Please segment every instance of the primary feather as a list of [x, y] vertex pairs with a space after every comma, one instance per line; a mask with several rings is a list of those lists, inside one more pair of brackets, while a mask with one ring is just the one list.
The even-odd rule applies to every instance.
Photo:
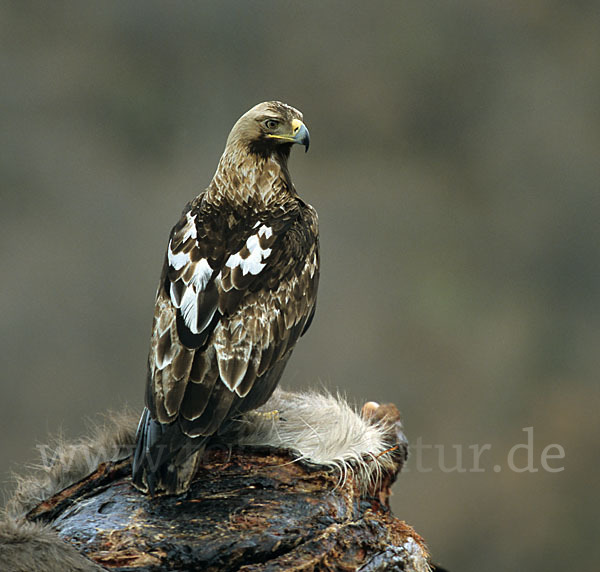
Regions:
[[231, 131], [215, 174], [208, 188], [186, 206], [181, 218], [171, 232], [157, 294], [149, 355], [145, 410], [139, 423], [133, 467], [133, 482], [143, 490], [177, 493], [188, 487], [207, 438], [221, 430], [232, 417], [261, 406], [274, 391], [295, 344], [310, 323], [315, 308], [319, 269], [317, 212], [298, 197], [286, 165], [292, 144], [300, 143], [308, 147], [308, 134], [299, 111], [280, 102], [265, 102], [254, 107], [240, 118]]

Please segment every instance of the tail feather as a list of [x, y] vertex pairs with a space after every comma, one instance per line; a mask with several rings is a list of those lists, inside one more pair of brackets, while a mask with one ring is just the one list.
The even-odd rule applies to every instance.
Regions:
[[186, 491], [195, 473], [207, 441], [206, 437], [192, 438], [183, 433], [177, 421], [169, 424], [163, 424], [152, 419], [149, 410], [145, 407], [138, 425], [136, 436], [136, 447], [133, 458], [132, 467], [132, 482], [137, 488], [154, 496], [159, 493], [177, 494]]

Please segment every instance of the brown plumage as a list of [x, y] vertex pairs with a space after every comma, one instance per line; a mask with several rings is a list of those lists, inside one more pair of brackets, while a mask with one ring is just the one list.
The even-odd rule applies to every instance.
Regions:
[[208, 437], [220, 431], [235, 415], [259, 407], [271, 396], [297, 340], [308, 327], [314, 313], [319, 272], [317, 212], [298, 197], [286, 165], [292, 144], [301, 143], [308, 149], [309, 137], [300, 112], [280, 102], [266, 102], [253, 107], [234, 124], [215, 174], [208, 188], [185, 207], [181, 218], [171, 232], [157, 295], [148, 364], [146, 406], [139, 425], [133, 467], [133, 481], [142, 491], [179, 493], [188, 487]]

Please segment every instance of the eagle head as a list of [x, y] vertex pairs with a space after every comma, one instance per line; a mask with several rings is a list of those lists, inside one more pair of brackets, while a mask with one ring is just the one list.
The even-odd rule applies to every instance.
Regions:
[[244, 147], [254, 154], [268, 156], [275, 154], [288, 155], [292, 145], [297, 143], [305, 146], [305, 150], [308, 151], [310, 139], [308, 130], [302, 121], [303, 117], [300, 111], [284, 103], [276, 101], [271, 101], [258, 104], [241, 116], [232, 129], [227, 141], [227, 148]]

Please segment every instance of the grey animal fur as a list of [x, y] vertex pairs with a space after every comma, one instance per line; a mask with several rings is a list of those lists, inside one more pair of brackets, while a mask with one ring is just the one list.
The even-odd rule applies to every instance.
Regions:
[[80, 554], [75, 548], [59, 539], [55, 532], [49, 526], [15, 519], [7, 516], [0, 521], [0, 570], [7, 572], [97, 572], [104, 570]]
[[[382, 472], [391, 469], [394, 463], [390, 456], [383, 453], [398, 442], [398, 429], [361, 417], [342, 397], [316, 393], [290, 393], [278, 389], [264, 407], [244, 415], [221, 438], [231, 445], [261, 445], [289, 450], [304, 461], [331, 468], [339, 473], [341, 483], [352, 473], [364, 489], [376, 483]], [[93, 472], [100, 462], [125, 458], [133, 452], [138, 414], [129, 413], [109, 414], [107, 422], [94, 428], [90, 437], [83, 438], [73, 443], [57, 442], [54, 448], [48, 449], [53, 462], [40, 465], [35, 472], [17, 479], [17, 487], [0, 519], [0, 569], [4, 572], [98, 571], [102, 569], [86, 559], [56, 535], [50, 527], [26, 521], [24, 515], [41, 502]]]
[[[341, 484], [352, 474], [364, 491], [376, 484], [384, 471], [393, 471], [395, 462], [392, 456], [384, 453], [397, 444], [399, 439], [405, 439], [402, 434], [398, 435], [399, 428], [383, 421], [375, 422], [360, 415], [342, 397], [314, 392], [294, 393], [278, 390], [262, 408], [248, 414], [239, 421], [242, 426], [238, 431], [236, 442], [242, 445], [266, 445], [289, 450], [304, 461], [327, 467], [338, 472]], [[277, 412], [275, 416], [266, 414], [273, 411]], [[242, 429], [244, 424], [248, 425], [247, 430]]]

